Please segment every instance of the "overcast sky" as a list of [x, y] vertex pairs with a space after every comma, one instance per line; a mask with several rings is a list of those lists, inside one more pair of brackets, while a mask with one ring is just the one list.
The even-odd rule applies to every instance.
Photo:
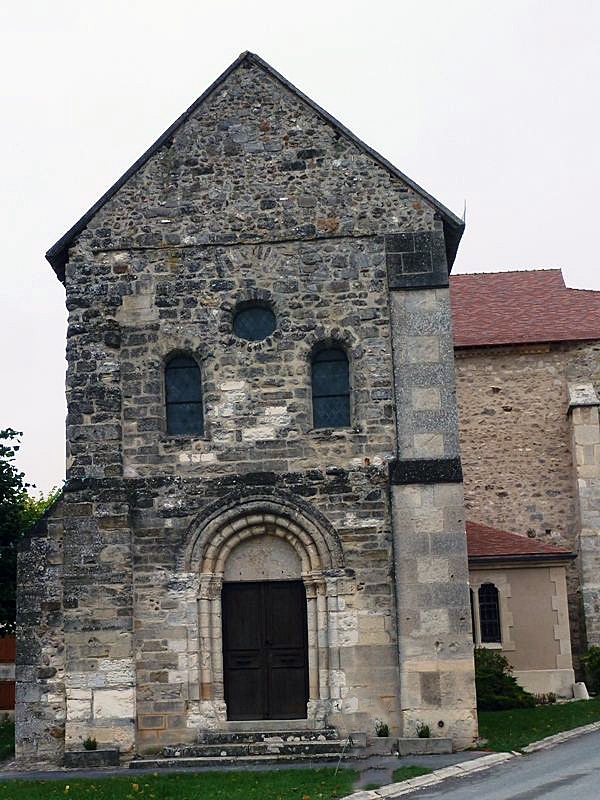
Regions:
[[595, 0], [502, 0], [392, 0], [388, 2], [232, 0], [226, 3], [179, 0], [96, 0], [1, 0], [0, 9], [1, 176], [2, 279], [0, 289], [3, 368], [0, 395], [0, 425], [25, 432], [18, 464], [41, 491], [61, 483], [64, 476], [64, 351], [66, 319], [63, 290], [43, 254], [242, 51], [251, 49], [459, 216], [466, 206], [466, 228], [454, 272], [561, 267], [568, 286], [600, 289], [597, 241], [597, 195], [600, 182], [600, 3]]

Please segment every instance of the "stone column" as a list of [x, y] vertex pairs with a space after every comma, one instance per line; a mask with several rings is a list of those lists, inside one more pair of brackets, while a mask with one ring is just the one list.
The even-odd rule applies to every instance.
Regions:
[[442, 230], [386, 236], [386, 246], [392, 325], [398, 457], [390, 472], [400, 671], [401, 727], [403, 736], [415, 736], [417, 723], [428, 724], [432, 735], [451, 737], [456, 748], [469, 746], [477, 734], [477, 726], [462, 477], [460, 460], [448, 282]]
[[570, 384], [568, 388], [573, 460], [577, 502], [579, 566], [583, 607], [587, 641], [588, 646], [600, 644], [600, 435], [599, 412], [600, 401], [592, 383], [582, 384]]
[[64, 526], [63, 521], [63, 501], [59, 500], [21, 541], [18, 554], [17, 599], [16, 703], [15, 710], [15, 754], [20, 764], [47, 762], [60, 765], [64, 756], [65, 696], [64, 684], [65, 660], [62, 595]]
[[130, 754], [135, 747], [136, 686], [133, 634], [133, 579], [132, 534], [129, 523], [129, 509], [124, 488], [111, 487], [103, 496], [93, 482], [91, 489], [72, 487], [64, 495], [65, 534], [64, 581], [65, 679], [66, 700], [65, 749], [77, 749], [87, 737], [97, 740], [98, 746], [118, 746], [122, 754]]

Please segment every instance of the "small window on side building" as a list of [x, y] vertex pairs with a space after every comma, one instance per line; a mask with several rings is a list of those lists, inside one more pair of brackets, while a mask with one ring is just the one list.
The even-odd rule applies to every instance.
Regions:
[[167, 433], [171, 435], [201, 435], [204, 431], [204, 427], [200, 370], [195, 360], [189, 356], [173, 356], [167, 363], [165, 367], [165, 385], [166, 423]]
[[494, 584], [490, 583], [485, 583], [478, 589], [479, 613], [480, 638], [481, 644], [501, 643], [501, 633], [500, 618], [499, 597], [498, 590]]

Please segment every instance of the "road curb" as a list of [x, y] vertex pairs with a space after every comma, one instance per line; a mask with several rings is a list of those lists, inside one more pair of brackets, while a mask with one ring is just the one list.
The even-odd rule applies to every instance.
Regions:
[[600, 722], [596, 722], [588, 725], [579, 727], [550, 736], [526, 746], [523, 750], [524, 753], [532, 753], [541, 750], [549, 749], [561, 743], [577, 737], [577, 736], [600, 730]]
[[474, 773], [486, 770], [512, 759], [517, 754], [511, 753], [492, 753], [492, 754], [436, 770], [432, 773], [400, 782], [386, 785], [378, 789], [368, 790], [359, 790], [341, 800], [378, 800], [383, 797], [389, 800], [395, 800], [416, 790], [437, 785], [450, 778], [458, 778], [465, 777]]
[[[344, 800], [378, 800], [382, 798], [389, 800], [394, 800], [422, 788], [435, 786], [450, 778], [466, 777], [474, 773], [486, 770], [503, 763], [521, 754], [514, 752], [492, 753], [492, 754], [436, 770], [429, 774], [397, 783], [391, 784], [372, 790], [360, 790], [341, 799]], [[546, 737], [523, 748], [523, 753], [528, 754], [551, 748], [582, 735], [600, 730], [600, 722], [593, 723]]]

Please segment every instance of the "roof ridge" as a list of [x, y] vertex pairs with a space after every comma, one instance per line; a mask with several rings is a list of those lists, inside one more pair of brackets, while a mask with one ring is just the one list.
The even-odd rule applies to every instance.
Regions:
[[558, 267], [539, 267], [541, 268], [519, 269], [521, 268], [512, 269], [476, 272], [454, 273], [451, 279], [475, 276], [506, 275], [509, 274], [520, 274], [541, 273], [558, 272], [562, 274], [562, 268]]
[[64, 282], [64, 269], [68, 255], [68, 250], [77, 236], [82, 233], [88, 223], [103, 206], [168, 140], [189, 118], [204, 101], [245, 61], [249, 61], [265, 71], [332, 125], [378, 163], [405, 183], [439, 212], [444, 226], [448, 271], [451, 269], [465, 225], [460, 218], [353, 133], [345, 126], [305, 94], [256, 54], [247, 50], [242, 52], [200, 96], [188, 107], [99, 199], [46, 253], [46, 258], [52, 266], [60, 280]]

